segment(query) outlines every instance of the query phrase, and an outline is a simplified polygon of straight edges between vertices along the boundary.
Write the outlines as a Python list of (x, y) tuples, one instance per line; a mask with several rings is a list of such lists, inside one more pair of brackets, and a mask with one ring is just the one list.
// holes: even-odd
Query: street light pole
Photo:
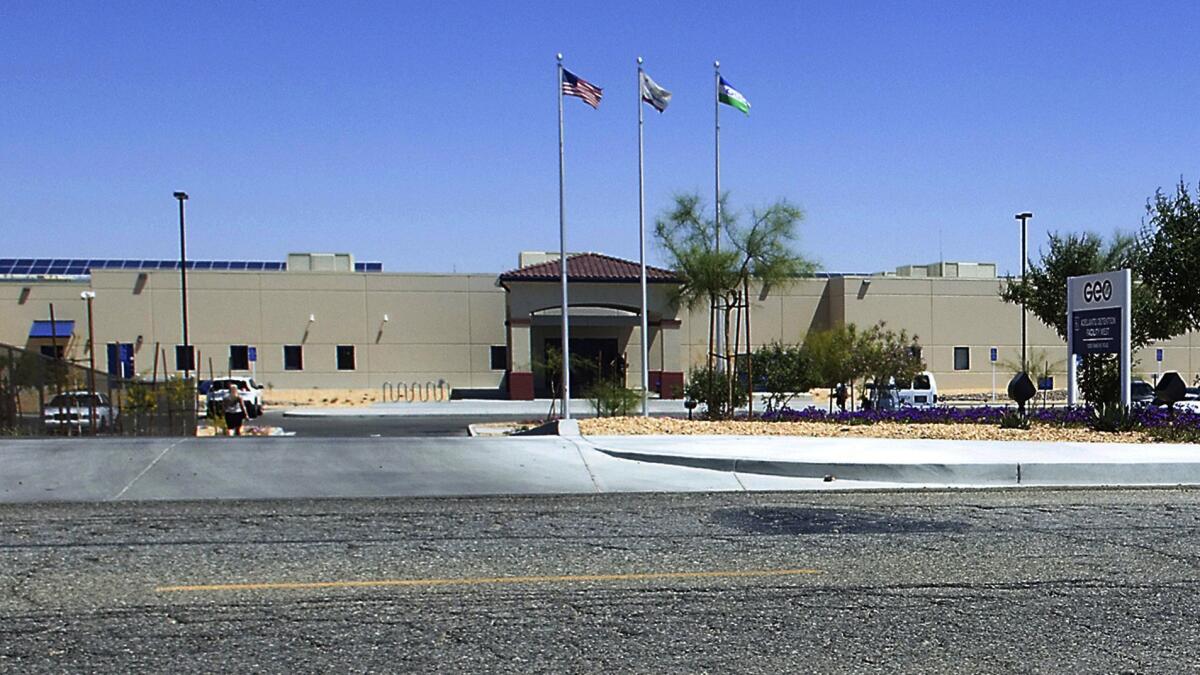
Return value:
[[(1015, 218), (1021, 222), (1021, 279), (1023, 285), (1026, 281), (1027, 253), (1027, 221), (1033, 217), (1032, 212), (1022, 212), (1015, 215)], [(1021, 340), (1021, 367), (1023, 372), (1028, 371), (1027, 358), (1027, 308), (1026, 303), (1022, 301)]]
[(95, 291), (82, 291), (80, 296), (86, 303), (88, 322), (89, 368), (88, 374), (89, 386), (89, 427), (91, 435), (95, 435), (97, 430), (96, 409), (95, 405), (96, 397), (95, 372), (95, 355), (96, 347), (94, 335), (93, 306), (93, 301), (95, 297)]
[(179, 204), (180, 246), (181, 305), (182, 321), (182, 335), (184, 350), (187, 356), (185, 363), (185, 379), (190, 379), (191, 359), (191, 351), (188, 328), (187, 287), (186, 262), (186, 244), (185, 211), (184, 203), (188, 198), (187, 192), (177, 191), (173, 193)]

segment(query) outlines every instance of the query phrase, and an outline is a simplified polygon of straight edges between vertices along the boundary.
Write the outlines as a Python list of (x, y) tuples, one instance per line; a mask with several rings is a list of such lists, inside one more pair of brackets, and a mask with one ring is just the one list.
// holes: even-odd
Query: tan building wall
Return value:
[[(210, 358), (217, 374), (227, 371), (230, 344), (256, 346), (258, 380), (282, 389), (325, 387), (377, 388), (383, 383), (445, 381), (457, 389), (502, 389), (506, 371), (491, 368), (491, 347), (511, 345), (506, 367), (528, 374), (547, 336), (557, 336), (555, 311), (560, 300), (558, 284), (541, 282), (510, 283), (511, 292), (497, 286), (495, 274), (406, 274), (306, 272), (194, 272), (189, 274), (190, 332), (205, 376)], [(753, 344), (800, 343), (808, 332), (847, 322), (866, 327), (880, 321), (918, 336), (926, 360), (942, 388), (987, 390), (993, 381), (988, 347), (998, 346), (1002, 362), (1020, 359), (1020, 307), (999, 300), (1000, 279), (886, 277), (805, 279), (753, 296)], [(173, 347), (181, 342), (179, 277), (176, 272), (96, 271), (89, 280), (0, 280), (0, 342), (37, 348), (27, 337), (32, 321), (49, 319), (48, 303), (54, 302), (58, 320), (75, 320), (75, 335), (66, 341), (68, 359), (86, 361), (86, 310), (79, 292), (94, 288), (98, 368), (108, 367), (104, 345), (112, 341), (134, 343), (136, 371), (147, 376), (153, 371), (155, 343), (165, 350), (173, 370)], [(706, 360), (708, 307), (676, 307), (669, 283), (649, 286), (651, 372), (686, 372)], [(640, 302), (637, 284), (577, 283), (571, 286), (572, 305), (612, 308), (625, 316), (580, 318), (574, 336), (615, 336), (628, 364), (627, 385), (639, 386), (641, 333), (635, 313)], [(1163, 370), (1178, 370), (1190, 383), (1200, 371), (1200, 339), (1192, 332), (1135, 354), (1135, 372), (1150, 380), (1156, 369), (1154, 347), (1164, 348)], [(1049, 327), (1029, 316), (1030, 355), (1045, 354), (1059, 369), (1058, 387), (1065, 383), (1065, 345)], [(283, 370), (283, 346), (303, 346), (304, 370)], [(355, 346), (356, 369), (339, 372), (335, 357), (337, 345)], [(954, 370), (955, 347), (969, 349), (969, 369)], [(997, 381), (1002, 389), (1010, 374), (1008, 366), (997, 364)]]
[[(490, 346), (505, 344), (503, 290), (496, 287), (494, 275), (451, 275), (273, 272), (194, 272), (188, 275), (189, 335), (199, 354), (202, 374), (208, 376), (210, 358), (216, 374), (227, 372), (230, 345), (254, 345), (259, 356), (254, 369), (260, 382), (278, 388), (327, 387), (376, 388), (386, 381), (411, 383), (444, 380), (457, 388), (497, 388), (504, 371), (490, 369)], [(166, 350), (170, 367), (174, 368), (174, 345), (182, 343), (179, 275), (173, 272), (94, 271), (96, 342), (126, 342), (135, 344), (135, 369), (146, 377), (154, 370), (154, 344)], [(0, 284), (0, 298), (6, 313), (0, 324), (0, 340), (23, 346), (32, 320), (47, 318), (46, 301), (53, 300), (64, 309), (57, 318), (82, 319), (83, 304), (78, 293), (89, 287), (88, 282), (35, 282), (24, 285), (33, 289), (25, 305), (17, 304), (20, 282)], [(302, 345), (303, 370), (284, 371), (283, 345)], [(355, 370), (339, 371), (336, 366), (336, 346), (355, 346)], [(98, 368), (107, 367), (103, 349), (98, 354)], [(76, 325), (77, 335), (87, 327), (81, 322)]]
[(50, 340), (30, 340), (29, 335), (32, 322), (36, 320), (48, 320), (50, 316), (49, 304), (54, 303), (55, 317), (58, 321), (75, 320), (74, 336), (66, 336), (59, 343), (64, 346), (64, 357), (73, 360), (86, 361), (87, 320), (85, 303), (79, 293), (90, 289), (88, 281), (52, 281), (14, 280), (0, 283), (0, 343), (36, 350), (43, 344), (49, 344)]

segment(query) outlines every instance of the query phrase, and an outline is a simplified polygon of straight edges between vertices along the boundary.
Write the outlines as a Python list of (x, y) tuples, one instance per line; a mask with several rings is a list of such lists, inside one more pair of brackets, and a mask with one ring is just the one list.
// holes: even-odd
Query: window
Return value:
[(352, 345), (338, 345), (336, 349), (337, 370), (355, 370), (355, 347)]
[(179, 371), (194, 371), (195, 367), (194, 348), (190, 345), (176, 345), (175, 350), (175, 369)]
[(490, 347), (490, 368), (493, 370), (507, 370), (508, 364), (508, 358), (507, 347), (504, 345), (495, 345)]
[(303, 370), (303, 349), (301, 345), (284, 345), (283, 350), (284, 370), (295, 371)]
[(231, 345), (229, 351), (229, 370), (250, 370), (249, 359), (249, 353), (247, 345)]
[(64, 345), (58, 344), (60, 345), (43, 345), (39, 348), (41, 355), (51, 358), (63, 358), (64, 354)]
[(969, 347), (954, 347), (954, 370), (970, 370), (970, 352)]

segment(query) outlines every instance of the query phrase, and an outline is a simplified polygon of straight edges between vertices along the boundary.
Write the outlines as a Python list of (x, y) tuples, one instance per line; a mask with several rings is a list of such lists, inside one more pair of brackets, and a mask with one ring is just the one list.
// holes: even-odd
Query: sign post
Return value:
[(252, 371), (252, 378), (256, 384), (257, 383), (256, 374), (257, 350), (255, 346), (250, 346), (247, 350), (248, 361), (250, 362)]
[(1162, 365), (1164, 353), (1162, 348), (1156, 348), (1156, 366), (1155, 385), (1157, 385), (1159, 380), (1161, 379)]
[(995, 403), (996, 397), (996, 363), (998, 356), (998, 348), (994, 346), (990, 348), (990, 359), (992, 374), (992, 384), (991, 401)]
[(1068, 389), (1068, 405), (1074, 406), (1078, 404), (1077, 379), (1077, 356), (1115, 353), (1119, 355), (1120, 399), (1122, 406), (1128, 408), (1131, 404), (1131, 272), (1127, 269), (1117, 271), (1068, 278), (1067, 301)]

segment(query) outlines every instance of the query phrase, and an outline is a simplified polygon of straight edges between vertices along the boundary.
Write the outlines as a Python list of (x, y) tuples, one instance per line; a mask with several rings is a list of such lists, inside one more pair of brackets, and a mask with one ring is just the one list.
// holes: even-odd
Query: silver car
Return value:
[(101, 393), (92, 393), (85, 391), (61, 392), (44, 405), (42, 416), (46, 431), (72, 432), (80, 432), (91, 429), (93, 410), (98, 432), (112, 429), (116, 421), (117, 414), (107, 396)]

